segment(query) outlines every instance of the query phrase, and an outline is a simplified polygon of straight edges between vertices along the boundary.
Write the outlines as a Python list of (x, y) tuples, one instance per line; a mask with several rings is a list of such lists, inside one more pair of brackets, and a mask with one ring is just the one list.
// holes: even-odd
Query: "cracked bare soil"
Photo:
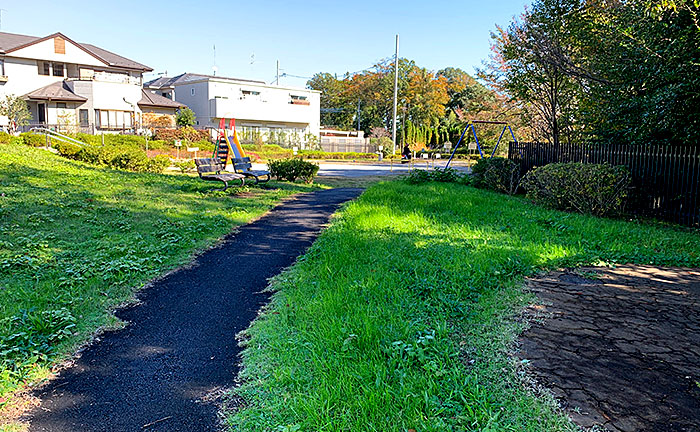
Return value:
[(700, 270), (625, 265), (614, 268), (587, 268), (553, 273), (529, 280), (528, 285), (536, 293), (538, 302), (530, 307), (535, 318), (531, 327), (521, 338), (520, 358), (529, 360), (529, 369), (536, 382), (551, 390), (575, 423), (583, 427), (599, 426), (610, 431), (700, 431)]

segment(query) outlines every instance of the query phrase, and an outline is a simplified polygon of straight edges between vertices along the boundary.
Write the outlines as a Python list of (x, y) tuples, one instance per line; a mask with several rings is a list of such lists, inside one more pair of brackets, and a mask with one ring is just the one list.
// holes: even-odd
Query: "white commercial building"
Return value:
[(221, 118), (228, 119), (235, 118), (237, 129), (245, 140), (255, 135), (263, 139), (278, 142), (280, 136), (285, 136), (288, 142), (308, 143), (311, 139), (318, 143), (320, 124), (320, 91), (266, 84), (259, 81), (186, 73), (172, 78), (162, 77), (144, 84), (145, 89), (186, 105), (195, 112), (198, 126), (217, 128)]
[[(74, 41), (60, 33), (39, 37), (0, 32), (0, 99), (9, 95), (21, 97), (27, 101), (32, 116), (31, 125), (75, 127), (86, 131), (135, 129), (140, 124), (142, 112), (167, 109), (173, 114), (179, 105), (168, 99), (145, 97), (142, 88), (142, 74), (153, 70), (149, 67), (93, 45)], [(145, 103), (143, 110), (139, 105)]]

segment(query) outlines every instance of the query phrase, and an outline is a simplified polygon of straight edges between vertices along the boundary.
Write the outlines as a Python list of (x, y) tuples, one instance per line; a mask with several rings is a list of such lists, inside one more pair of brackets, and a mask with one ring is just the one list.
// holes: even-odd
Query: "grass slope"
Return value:
[(238, 225), (246, 223), (262, 214), (282, 198), (299, 191), (308, 190), (309, 186), (276, 184), (277, 190), (252, 189), (249, 196), (237, 197), (221, 192), (207, 192), (217, 184), (186, 176), (142, 174), (100, 168), (64, 159), (43, 150), (0, 144), (0, 398), (0, 406), (8, 403), (6, 396), (24, 383), (45, 375), (49, 366), (101, 326), (117, 324), (109, 309), (131, 298), (133, 292), (150, 279), (189, 261), (193, 253), (206, 247)]
[(522, 277), (541, 270), (584, 264), (627, 262), (670, 265), (700, 266), (700, 240), (697, 233), (672, 228), (590, 217), (542, 209), (519, 199), (462, 186), (434, 183), (416, 186), (393, 182), (376, 184), (346, 208), (298, 264), (275, 280), (271, 287), (277, 291), (265, 313), (245, 333), (243, 384), (235, 392), (241, 400), (239, 409), (229, 412), (229, 424), (236, 431), (495, 431), (567, 431), (576, 429), (546, 396), (534, 396), (521, 381), (519, 364), (509, 355), (514, 339), (525, 325), (517, 317), (532, 297), (522, 289)]

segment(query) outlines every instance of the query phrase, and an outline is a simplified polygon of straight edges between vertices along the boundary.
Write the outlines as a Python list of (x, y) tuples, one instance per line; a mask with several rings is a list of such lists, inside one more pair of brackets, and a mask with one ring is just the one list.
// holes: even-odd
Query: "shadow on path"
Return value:
[(105, 333), (99, 341), (84, 351), (74, 364), (37, 394), (43, 404), (32, 413), (30, 431), (78, 432), (109, 431), (214, 431), (218, 429), (216, 392), (232, 386), (237, 370), (239, 349), (235, 339), (236, 333), (247, 328), (259, 309), (268, 299), (268, 294), (260, 293), (267, 285), (268, 279), (290, 265), (309, 247), (331, 215), (343, 203), (358, 196), (362, 189), (327, 190), (302, 195), (279, 206), (257, 221), (228, 236), (220, 246), (201, 255), (191, 267), (172, 273), (139, 294), (142, 304), (117, 312), (118, 317), (130, 323), (125, 329)]

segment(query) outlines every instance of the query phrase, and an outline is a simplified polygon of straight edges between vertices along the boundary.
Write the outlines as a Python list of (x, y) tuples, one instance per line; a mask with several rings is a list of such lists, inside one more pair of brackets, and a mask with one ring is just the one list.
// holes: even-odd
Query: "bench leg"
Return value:
[(255, 183), (266, 183), (271, 180), (271, 175), (269, 174), (267, 174), (265, 175), (266, 179), (262, 180), (260, 180), (257, 176), (256, 178), (257, 182)]
[(225, 191), (227, 190), (229, 186), (227, 181), (223, 180), (218, 180), (221, 181), (224, 185), (224, 187), (220, 189), (219, 188), (215, 188), (211, 190), (213, 191)]

